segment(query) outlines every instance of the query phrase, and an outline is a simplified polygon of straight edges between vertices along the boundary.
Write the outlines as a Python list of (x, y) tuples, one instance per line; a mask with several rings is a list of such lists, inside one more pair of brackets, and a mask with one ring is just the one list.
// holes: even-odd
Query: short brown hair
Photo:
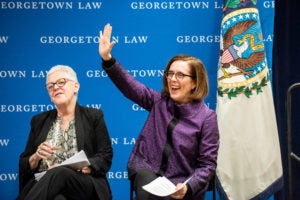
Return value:
[[(190, 67), (191, 76), (193, 76), (193, 80), (195, 81), (196, 87), (191, 92), (191, 100), (200, 100), (205, 98), (208, 94), (209, 89), (208, 78), (206, 70), (204, 65), (201, 60), (195, 57), (188, 55), (184, 54), (180, 54), (171, 58), (167, 64), (164, 71), (166, 72), (169, 71), (171, 64), (176, 61), (181, 60), (179, 61), (184, 61), (188, 63)], [(170, 95), (168, 87), (168, 84), (166, 76), (164, 76), (163, 81), (163, 93), (164, 93), (169, 96)]]

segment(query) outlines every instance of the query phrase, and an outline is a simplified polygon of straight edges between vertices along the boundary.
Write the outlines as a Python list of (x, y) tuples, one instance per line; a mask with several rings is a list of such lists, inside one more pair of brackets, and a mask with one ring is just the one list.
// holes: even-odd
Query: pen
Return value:
[(65, 158), (55, 152), (52, 152), (52, 154), (63, 160), (65, 160)]

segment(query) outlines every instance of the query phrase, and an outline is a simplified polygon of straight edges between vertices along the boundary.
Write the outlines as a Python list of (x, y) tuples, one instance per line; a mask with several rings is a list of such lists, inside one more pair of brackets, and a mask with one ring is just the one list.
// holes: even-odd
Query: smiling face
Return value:
[(67, 72), (58, 70), (59, 71), (55, 71), (48, 75), (46, 83), (46, 88), (47, 86), (48, 93), (52, 101), (57, 107), (66, 106), (76, 103), (78, 90), (79, 90), (79, 85), (80, 84), (75, 81), (71, 80), (71, 79)]
[[(196, 86), (195, 82), (191, 76), (191, 75), (189, 63), (185, 61), (178, 60), (173, 62), (170, 66), (169, 71), (170, 72), (174, 73), (174, 75), (167, 78), (168, 89), (170, 94), (170, 96), (176, 103), (181, 104), (185, 104), (191, 101), (191, 92)], [(181, 77), (182, 79), (178, 76), (176, 78), (176, 74), (180, 74), (179, 73), (187, 75), (190, 75), (190, 76), (185, 76)]]

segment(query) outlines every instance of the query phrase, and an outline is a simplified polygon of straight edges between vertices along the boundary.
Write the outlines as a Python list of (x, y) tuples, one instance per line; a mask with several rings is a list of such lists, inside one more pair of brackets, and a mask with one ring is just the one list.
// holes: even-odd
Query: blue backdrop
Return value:
[[(210, 81), (210, 92), (205, 101), (211, 108), (215, 110), (216, 98), (216, 79), (219, 55), (219, 43), (220, 25), (222, 17), (222, 0), (196, 1), (181, 0), (177, 1), (128, 1), (123, 0), (89, 1), (53, 1), (0, 1), (0, 128), (0, 199), (6, 200), (15, 199), (18, 192), (18, 156), (23, 151), (29, 132), (29, 124), (32, 116), (41, 112), (54, 108), (44, 87), (47, 70), (54, 65), (59, 64), (69, 65), (76, 70), (81, 84), (78, 102), (82, 105), (103, 109), (114, 150), (113, 166), (107, 176), (112, 188), (114, 200), (120, 200), (129, 199), (129, 185), (126, 168), (127, 160), (131, 150), (147, 116), (147, 112), (124, 97), (115, 87), (101, 68), (101, 60), (98, 53), (98, 33), (107, 22), (113, 26), (113, 39), (117, 43), (113, 50), (113, 55), (138, 79), (150, 87), (161, 90), (163, 70), (169, 59), (176, 54), (184, 53), (199, 57), (204, 63), (207, 69)], [(272, 59), (274, 1), (265, 1), (258, 2), (268, 61), (270, 68)], [(209, 193), (206, 199), (210, 199)]]

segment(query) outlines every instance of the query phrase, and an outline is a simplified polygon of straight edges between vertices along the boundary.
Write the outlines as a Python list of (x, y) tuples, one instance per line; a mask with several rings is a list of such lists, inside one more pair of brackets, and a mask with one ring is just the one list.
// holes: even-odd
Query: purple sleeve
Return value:
[(127, 72), (117, 60), (112, 66), (108, 67), (103, 66), (103, 67), (107, 73), (110, 78), (119, 90), (129, 99), (136, 103), (142, 107), (147, 110), (151, 109), (156, 99), (160, 98), (161, 94), (158, 92), (151, 89), (147, 87), (143, 84), (135, 79), (128, 71)]
[(217, 116), (215, 112), (211, 110), (209, 110), (202, 128), (201, 133), (201, 138), (199, 144), (199, 155), (197, 159), (198, 166), (195, 170), (193, 174), (193, 178), (189, 181), (189, 185), (193, 192), (197, 192), (201, 191), (201, 193), (205, 191), (211, 178), (215, 173), (216, 168), (217, 164), (217, 159), (219, 144), (219, 134), (217, 122)]

